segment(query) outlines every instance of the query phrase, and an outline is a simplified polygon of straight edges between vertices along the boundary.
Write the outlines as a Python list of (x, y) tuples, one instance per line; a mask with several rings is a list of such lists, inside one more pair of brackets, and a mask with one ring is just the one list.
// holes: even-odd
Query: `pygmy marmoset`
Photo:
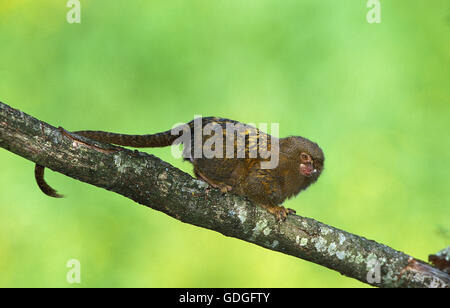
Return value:
[[(184, 147), (183, 153), (184, 159), (193, 163), (195, 176), (225, 193), (230, 192), (243, 196), (266, 209), (280, 220), (284, 220), (287, 215), (295, 213), (293, 209), (287, 209), (280, 205), (287, 199), (295, 196), (317, 180), (324, 168), (324, 155), (320, 147), (315, 143), (305, 138), (297, 136), (278, 138), (265, 133), (254, 127), (232, 120), (213, 117), (196, 119), (175, 129), (155, 134), (143, 135), (129, 135), (98, 131), (78, 131), (73, 133), (98, 141), (123, 146), (128, 146), (137, 148), (148, 147), (164, 147), (180, 142), (181, 136), (188, 137), (182, 140)], [(41, 190), (46, 194), (53, 197), (62, 197), (44, 181), (44, 167), (36, 164), (35, 173), (36, 180)], [(211, 154), (202, 150), (208, 150), (208, 144)], [(200, 134), (196, 134), (196, 129), (200, 129)]]

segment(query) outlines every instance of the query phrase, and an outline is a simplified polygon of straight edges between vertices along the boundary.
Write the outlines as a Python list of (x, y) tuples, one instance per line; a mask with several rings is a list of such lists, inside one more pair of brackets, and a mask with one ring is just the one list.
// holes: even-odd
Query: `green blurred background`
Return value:
[[(450, 241), (448, 176), (450, 172), (449, 108), (450, 26), (450, 6), (448, 1), (381, 1), (381, 24), (368, 24), (366, 1), (311, 0), (307, 1), (246, 0), (196, 1), (81, 1), (81, 24), (66, 23), (66, 1), (0, 0), (0, 100), (40, 119), (69, 130), (95, 129), (127, 133), (151, 133), (169, 129), (176, 123), (190, 121), (195, 115), (228, 117), (244, 122), (280, 122), (280, 136), (301, 135), (318, 142), (325, 151), (326, 169), (319, 182), (286, 204), (300, 214), (375, 240), (422, 259), (448, 245)], [(46, 175), (49, 183), (66, 195), (65, 199), (51, 199), (41, 193), (34, 182), (32, 163), (0, 148), (0, 287), (71, 287), (66, 281), (66, 262), (73, 257), (81, 261), (81, 287), (360, 287), (366, 285), (320, 266), (180, 222), (114, 194), (51, 172)], [(147, 151), (192, 174), (191, 165), (173, 158), (168, 148)]]

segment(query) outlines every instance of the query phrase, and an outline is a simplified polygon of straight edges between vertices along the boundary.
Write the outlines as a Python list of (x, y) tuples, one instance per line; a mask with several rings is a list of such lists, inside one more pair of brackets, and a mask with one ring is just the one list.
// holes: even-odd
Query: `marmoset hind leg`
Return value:
[(211, 187), (220, 189), (223, 194), (227, 193), (232, 190), (232, 187), (231, 186), (224, 183), (216, 183), (207, 177), (200, 171), (199, 172), (198, 168), (194, 168), (194, 173), (198, 179), (200, 179), (209, 184)]

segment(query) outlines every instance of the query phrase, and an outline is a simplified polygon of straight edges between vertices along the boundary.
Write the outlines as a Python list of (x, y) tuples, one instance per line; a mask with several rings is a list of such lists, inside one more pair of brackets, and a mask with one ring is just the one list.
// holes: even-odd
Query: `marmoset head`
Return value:
[(324, 169), (324, 156), (323, 152), (319, 146), (315, 143), (305, 138), (297, 136), (293, 136), (284, 138), (280, 142), (280, 151), (287, 155), (298, 164), (300, 174), (306, 177), (318, 177)]

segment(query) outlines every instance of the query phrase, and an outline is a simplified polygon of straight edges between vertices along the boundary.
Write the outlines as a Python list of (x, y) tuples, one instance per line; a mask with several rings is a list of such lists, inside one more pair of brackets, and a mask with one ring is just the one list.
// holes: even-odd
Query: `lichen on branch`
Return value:
[(205, 228), (276, 251), (303, 259), (321, 265), (368, 284), (381, 287), (450, 287), (450, 276), (424, 262), (384, 245), (357, 235), (349, 233), (309, 218), (293, 215), (288, 216), (285, 222), (279, 222), (269, 213), (239, 196), (231, 194), (225, 195), (214, 189), (210, 190), (205, 183), (196, 179), (152, 155), (101, 143), (79, 136), (75, 139), (69, 138), (59, 129), (0, 102), (0, 146), (35, 163), (78, 180), (118, 193), (148, 207), (165, 213), (183, 222)]

